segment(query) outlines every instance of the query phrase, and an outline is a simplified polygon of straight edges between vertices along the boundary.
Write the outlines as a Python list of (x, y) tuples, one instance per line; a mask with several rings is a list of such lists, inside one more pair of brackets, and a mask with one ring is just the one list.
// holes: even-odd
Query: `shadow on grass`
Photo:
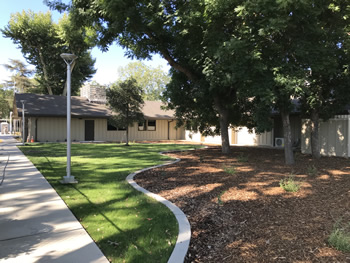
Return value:
[(164, 162), (171, 158), (158, 155), (160, 151), (168, 151), (172, 149), (191, 149), (191, 145), (134, 145), (127, 147), (110, 144), (86, 144), (80, 145), (72, 144), (72, 173), (80, 183), (76, 185), (62, 185), (58, 182), (66, 173), (66, 153), (64, 144), (38, 144), (31, 146), (26, 146), (21, 149), (31, 160), (56, 190), (101, 249), (108, 259), (115, 262), (167, 262), (176, 240), (178, 228), (175, 218), (171, 212), (162, 205), (150, 199), (133, 189), (125, 180), (126, 176), (135, 171)]

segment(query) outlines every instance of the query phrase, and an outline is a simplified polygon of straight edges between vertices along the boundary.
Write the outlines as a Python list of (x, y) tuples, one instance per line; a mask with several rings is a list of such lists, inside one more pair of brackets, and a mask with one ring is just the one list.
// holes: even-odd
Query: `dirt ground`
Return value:
[[(340, 219), (344, 222), (350, 222), (350, 160), (345, 158), (323, 157), (315, 162), (308, 155), (296, 154), (296, 165), (292, 167), (284, 164), (283, 150), (247, 147), (233, 147), (231, 155), (222, 155), (220, 147), (211, 147), (207, 149), (168, 154), (173, 157), (182, 158), (180, 162), (166, 167), (154, 169), (137, 175), (136, 182), (150, 191), (156, 193), (173, 202), (182, 209), (187, 216), (191, 225), (192, 234), (190, 247), (185, 262), (330, 262), (350, 262), (350, 254), (337, 251), (327, 243), (327, 239), (335, 223)], [(285, 192), (279, 185), (280, 180), (288, 177), (292, 174), (301, 184), (301, 189), (295, 193)]]

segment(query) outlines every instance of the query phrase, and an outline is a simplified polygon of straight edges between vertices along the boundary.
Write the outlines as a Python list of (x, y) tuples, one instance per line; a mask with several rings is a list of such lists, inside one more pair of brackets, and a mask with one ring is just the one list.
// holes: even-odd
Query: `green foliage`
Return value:
[(237, 156), (238, 162), (239, 162), (243, 163), (248, 162), (249, 158), (248, 156), (243, 153), (240, 153), (238, 157)]
[(290, 192), (295, 192), (299, 191), (300, 187), (301, 187), (301, 183), (296, 181), (295, 180), (295, 175), (291, 174), (288, 178), (284, 179), (281, 179), (279, 185), (280, 183), (280, 187), (284, 189), (285, 191)]
[(224, 166), (223, 169), (226, 173), (233, 175), (237, 172), (235, 167), (231, 166)]
[(118, 75), (120, 80), (124, 81), (130, 78), (134, 78), (139, 86), (143, 89), (143, 100), (149, 100), (153, 101), (157, 100), (161, 100), (162, 93), (164, 92), (166, 86), (170, 80), (170, 76), (164, 72), (160, 66), (156, 68), (151, 67), (139, 61), (130, 63), (124, 67), (120, 67), (118, 70)]
[[(229, 151), (227, 128), (231, 125), (252, 128), (256, 127), (261, 132), (272, 128), (271, 109), (278, 110), (283, 117), (285, 129), (289, 127), (288, 123), (289, 115), (295, 108), (291, 98), (303, 98), (303, 105), (322, 108), (322, 112), (334, 112), (326, 109), (333, 108), (337, 99), (343, 98), (342, 103), (346, 101), (345, 89), (349, 74), (349, 9), (347, 0), (314, 2), (314, 0), (292, 1), (260, 0), (251, 1), (227, 0), (206, 1), (202, 0), (184, 1), (129, 1), (127, 5), (122, 1), (106, 0), (101, 2), (92, 0), (75, 0), (70, 6), (58, 1), (47, 1), (50, 6), (60, 10), (70, 10), (76, 25), (92, 27), (98, 34), (98, 44), (105, 51), (114, 41), (125, 48), (127, 56), (146, 60), (154, 53), (161, 55), (172, 66), (171, 79), (164, 96), (170, 108), (175, 110), (178, 124), (206, 134), (222, 133), (224, 153)], [(286, 159), (289, 164), (294, 163), (291, 144), (286, 139)]]
[(317, 168), (313, 165), (311, 167), (310, 165), (307, 169), (307, 174), (312, 177), (316, 176), (318, 172)]
[[(175, 109), (179, 123), (208, 134), (214, 134), (224, 130), (225, 152), (229, 151), (228, 136), (227, 131), (229, 124), (241, 125), (249, 118), (250, 103), (247, 99), (247, 90), (251, 89), (252, 79), (261, 68), (259, 63), (260, 53), (255, 47), (256, 43), (247, 38), (251, 34), (234, 12), (236, 1), (212, 1), (206, 2), (201, 0), (185, 1), (156, 1), (146, 2), (140, 1), (128, 2), (128, 6), (121, 1), (107, 0), (103, 2), (75, 0), (71, 6), (66, 6), (58, 1), (47, 1), (50, 6), (60, 10), (65, 9), (70, 11), (76, 24), (82, 26), (90, 26), (98, 31), (98, 43), (103, 50), (107, 49), (114, 41), (126, 49), (126, 55), (133, 58), (146, 59), (150, 58), (151, 54), (157, 53), (167, 60), (172, 67), (172, 80), (164, 94), (165, 100), (170, 102), (169, 107)], [(264, 82), (259, 80), (259, 85)], [(212, 131), (211, 126), (216, 127)]]
[(14, 98), (14, 93), (12, 89), (8, 89), (2, 84), (0, 84), (0, 110), (1, 118), (9, 118), (10, 113), (12, 110), (11, 106), (12, 106)]
[(222, 191), (218, 196), (218, 203), (219, 205), (223, 205), (224, 203), (221, 199), (222, 195), (226, 193), (226, 191)]
[(74, 70), (74, 74), (72, 74), (72, 94), (76, 94), (81, 84), (90, 78), (95, 72), (93, 66), (95, 61), (91, 57), (89, 50), (94, 44), (92, 36), (82, 29), (74, 27), (69, 17), (65, 14), (56, 25), (52, 20), (51, 13), (35, 13), (29, 10), (18, 13), (12, 14), (7, 26), (1, 31), (5, 37), (12, 39), (13, 43), (19, 46), (28, 63), (36, 66), (36, 78), (43, 92), (49, 94), (65, 95), (66, 65), (60, 56), (61, 53), (75, 53), (79, 58), (73, 66)]
[(33, 81), (29, 78), (34, 74), (33, 70), (28, 69), (26, 65), (21, 61), (20, 60), (10, 59), (9, 64), (4, 64), (3, 66), (8, 70), (14, 73), (11, 77), (11, 80), (7, 80), (6, 83), (7, 87), (13, 89), (14, 91), (15, 92), (20, 93), (24, 93), (29, 91), (33, 88), (35, 87)]
[(106, 92), (107, 99), (109, 107), (111, 108), (114, 114), (110, 121), (119, 127), (126, 127), (126, 131), (127, 139), (126, 145), (128, 145), (128, 128), (136, 122), (142, 122), (144, 119), (142, 111), (142, 107), (144, 103), (143, 98), (143, 91), (141, 87), (137, 85), (136, 79), (131, 78), (124, 81), (113, 84)]
[(350, 252), (350, 222), (347, 224), (342, 224), (341, 220), (339, 220), (334, 226), (333, 230), (328, 239), (329, 244), (333, 247), (340, 251), (347, 253)]
[(105, 255), (113, 263), (132, 262), (156, 263), (167, 262), (174, 247), (178, 231), (178, 227), (175, 217), (166, 207), (132, 188), (125, 179), (128, 174), (144, 168), (160, 164), (170, 159), (158, 153), (162, 151), (193, 149), (192, 145), (174, 145), (136, 144), (131, 148), (113, 144), (72, 144), (72, 173), (80, 183), (73, 186), (62, 185), (59, 182), (66, 173), (66, 146), (62, 144), (32, 144), (20, 148), (36, 166), (61, 197)]

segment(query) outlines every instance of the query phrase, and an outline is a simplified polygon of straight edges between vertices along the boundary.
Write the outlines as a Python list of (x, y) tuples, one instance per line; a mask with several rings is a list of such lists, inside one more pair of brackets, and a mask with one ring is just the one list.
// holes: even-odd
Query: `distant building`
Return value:
[(106, 87), (98, 84), (87, 84), (80, 88), (80, 97), (82, 97), (87, 98), (89, 102), (101, 104), (106, 104), (107, 100), (106, 99)]

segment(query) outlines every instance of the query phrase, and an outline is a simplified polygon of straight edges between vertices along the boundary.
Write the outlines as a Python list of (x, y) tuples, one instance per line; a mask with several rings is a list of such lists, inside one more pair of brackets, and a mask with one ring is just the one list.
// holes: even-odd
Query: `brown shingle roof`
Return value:
[[(22, 93), (15, 95), (16, 106), (17, 106), (19, 116), (23, 115), (22, 114), (22, 105), (21, 100), (25, 100), (25, 112), (27, 116), (40, 117), (65, 117), (66, 115), (67, 101), (67, 97), (63, 96), (53, 95), (42, 95), (36, 94)], [(86, 99), (81, 97), (73, 96), (71, 98), (71, 111), (72, 117), (88, 117), (101, 118), (106, 117), (111, 115), (111, 112), (103, 105), (91, 103)]]
[(172, 110), (164, 110), (160, 108), (165, 104), (159, 101), (145, 101), (145, 102), (144, 106), (142, 110), (144, 115), (146, 119), (174, 119), (175, 112)]
[[(22, 116), (22, 105), (21, 100), (25, 100), (25, 114), (29, 117), (66, 117), (67, 98), (65, 96), (51, 95), (44, 95), (25, 93), (21, 93), (19, 94), (15, 94), (15, 101), (19, 116)], [(75, 96), (71, 96), (71, 111), (72, 117), (99, 118), (105, 118), (112, 115), (112, 111), (105, 105), (93, 103), (89, 102), (86, 98)], [(166, 111), (161, 109), (162, 103), (158, 101), (145, 101), (143, 112), (146, 119), (174, 119), (174, 111), (170, 110)]]

